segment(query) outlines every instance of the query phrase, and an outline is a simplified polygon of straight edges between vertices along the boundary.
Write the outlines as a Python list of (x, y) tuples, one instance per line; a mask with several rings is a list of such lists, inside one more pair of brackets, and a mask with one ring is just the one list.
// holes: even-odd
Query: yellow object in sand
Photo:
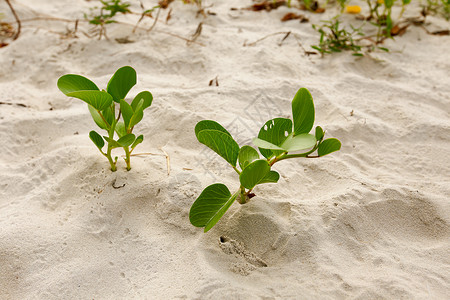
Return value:
[(361, 12), (361, 7), (357, 5), (353, 5), (355, 6), (348, 6), (346, 7), (347, 13), (353, 14), (357, 14)]

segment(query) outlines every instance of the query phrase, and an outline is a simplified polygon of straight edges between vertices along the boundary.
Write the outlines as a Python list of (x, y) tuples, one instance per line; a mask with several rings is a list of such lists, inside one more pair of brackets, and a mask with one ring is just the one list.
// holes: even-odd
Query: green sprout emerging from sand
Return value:
[[(137, 83), (137, 77), (136, 72), (132, 67), (126, 66), (117, 70), (108, 83), (106, 91), (98, 88), (95, 83), (84, 77), (79, 75), (69, 74), (60, 77), (57, 84), (59, 89), (67, 96), (77, 98), (82, 100), (88, 104), (88, 108), (94, 121), (99, 127), (107, 132), (107, 136), (102, 136), (95, 131), (91, 131), (89, 135), (91, 139), (103, 155), (108, 159), (112, 171), (116, 171), (117, 156), (113, 161), (111, 154), (112, 149), (117, 148), (123, 148), (125, 152), (125, 161), (127, 166), (127, 170), (131, 170), (130, 160), (130, 156), (135, 147), (143, 141), (143, 135), (135, 136), (132, 132), (135, 126), (143, 119), (143, 110), (151, 106), (153, 98), (151, 93), (147, 91), (140, 92), (133, 100), (130, 105), (124, 100), (129, 91)], [(116, 102), (119, 106), (119, 110), (116, 118)], [(107, 143), (106, 153), (102, 150), (105, 145), (105, 140)], [(114, 138), (116, 133), (118, 137), (117, 141)], [(119, 121), (122, 116), (123, 121)]]
[[(270, 169), (275, 163), (286, 159), (301, 157), (308, 158), (317, 158), (339, 150), (341, 146), (340, 141), (334, 138), (324, 139), (324, 132), (320, 126), (315, 127), (315, 135), (309, 134), (314, 125), (315, 113), (313, 100), (309, 91), (302, 87), (295, 96), (292, 102), (293, 121), (285, 118), (277, 118), (267, 121), (261, 129), (257, 138), (253, 138), (253, 142), (259, 149), (262, 159), (255, 149), (249, 146), (240, 147), (228, 131), (215, 121), (207, 120), (200, 121), (195, 128), (195, 133), (198, 140), (210, 148), (227, 161), (239, 175), (240, 187), (233, 195), (224, 184), (216, 183), (206, 187), (193, 204), (189, 214), (190, 222), (197, 227), (204, 227), (205, 233), (213, 227), (230, 207), (236, 199), (241, 204), (245, 204), (256, 195), (252, 192), (257, 184), (278, 182), (280, 176), (278, 172)], [(312, 155), (316, 150), (318, 155)]]

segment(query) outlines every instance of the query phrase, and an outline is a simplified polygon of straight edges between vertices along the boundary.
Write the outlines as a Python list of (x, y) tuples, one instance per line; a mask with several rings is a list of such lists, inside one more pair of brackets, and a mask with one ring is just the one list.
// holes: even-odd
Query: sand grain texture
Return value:
[[(410, 27), (403, 37), (386, 42), (392, 53), (373, 53), (372, 57), (356, 58), (344, 53), (322, 58), (304, 55), (293, 35), (278, 45), (283, 35), (273, 36), (251, 46), (243, 46), (273, 32), (293, 31), (305, 48), (317, 42), (317, 36), (309, 24), (279, 21), (288, 8), (268, 12), (230, 11), (230, 7), (250, 6), (251, 1), (215, 1), (210, 9), (218, 15), (196, 18), (195, 7), (175, 3), (169, 24), (164, 23), (167, 11), (161, 12), (161, 20), (150, 34), (141, 30), (131, 36), (131, 26), (113, 24), (108, 29), (109, 41), (90, 39), (78, 32), (78, 38), (63, 38), (58, 34), (74, 25), (47, 21), (26, 24), (19, 39), (0, 50), (0, 103), (0, 121), (0, 299), (446, 299), (450, 294), (450, 104), (450, 40), (448, 36), (431, 36), (419, 27)], [(316, 105), (316, 123), (326, 129), (328, 135), (342, 140), (342, 151), (321, 159), (282, 161), (274, 167), (282, 175), (278, 184), (257, 187), (257, 196), (247, 205), (234, 204), (220, 222), (207, 234), (189, 224), (188, 209), (204, 186), (221, 181), (232, 189), (239, 184), (233, 170), (195, 139), (194, 124), (203, 119), (214, 119), (229, 129), (242, 146), (250, 142), (264, 122), (273, 117), (290, 117), (292, 97), (301, 86), (310, 89)], [(56, 87), (58, 77), (67, 73), (82, 74), (104, 88), (114, 71), (125, 64), (136, 68), (139, 80), (129, 97), (144, 89), (152, 91), (155, 100), (136, 130), (146, 138), (136, 151), (158, 154), (132, 158), (132, 170), (126, 173), (124, 161), (119, 162), (117, 172), (112, 173), (87, 136), (95, 126), (83, 102), (65, 97)], [(36, 15), (58, 15), (65, 18), (78, 18), (95, 4), (87, 1), (19, 1), (13, 1), (20, 16), (30, 18)], [(189, 44), (164, 32), (190, 37), (201, 20), (204, 28), (195, 43)], [(429, 26), (448, 30), (448, 22), (432, 16)], [(170, 155), (170, 176), (161, 147)], [(120, 20), (133, 24), (137, 16), (120, 16)], [(119, 44), (114, 39), (128, 37), (133, 43)], [(209, 81), (217, 76), (220, 86), (208, 86)], [(80, 30), (88, 30), (87, 24), (80, 24)], [(141, 24), (148, 29), (151, 19)], [(311, 15), (312, 23), (321, 16)]]

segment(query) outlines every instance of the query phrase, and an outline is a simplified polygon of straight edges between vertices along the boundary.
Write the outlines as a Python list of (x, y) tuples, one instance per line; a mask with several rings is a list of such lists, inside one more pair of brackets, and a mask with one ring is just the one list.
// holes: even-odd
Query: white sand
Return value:
[[(162, 11), (160, 21), (150, 34), (140, 30), (132, 36), (130, 26), (113, 24), (108, 29), (109, 41), (90, 39), (78, 31), (78, 38), (62, 38), (58, 35), (74, 25), (52, 21), (25, 22), (21, 38), (0, 50), (0, 101), (24, 106), (0, 104), (0, 299), (425, 299), (448, 299), (450, 292), (450, 104), (450, 37), (427, 35), (423, 29), (411, 26), (403, 37), (385, 43), (392, 53), (375, 52), (372, 57), (356, 58), (347, 53), (324, 57), (305, 55), (292, 34), (278, 47), (283, 35), (274, 36), (249, 47), (242, 46), (274, 32), (293, 31), (306, 49), (318, 39), (308, 23), (278, 21), (289, 10), (285, 8), (270, 12), (230, 11), (230, 7), (244, 7), (253, 2), (216, 0), (210, 10), (218, 15), (195, 19), (195, 7), (174, 3), (171, 21), (164, 23), (168, 11)], [(257, 187), (257, 196), (247, 205), (236, 204), (208, 234), (189, 224), (188, 209), (204, 187), (215, 182), (224, 182), (233, 191), (239, 183), (233, 169), (194, 138), (194, 124), (203, 119), (214, 119), (230, 130), (242, 146), (255, 136), (266, 119), (291, 116), (291, 98), (300, 87), (309, 88), (315, 100), (317, 123), (343, 142), (341, 151), (321, 159), (300, 159), (281, 162), (274, 167), (283, 175), (278, 184)], [(87, 136), (95, 126), (83, 102), (65, 97), (56, 87), (58, 77), (67, 73), (83, 74), (104, 88), (114, 71), (123, 65), (131, 65), (138, 71), (138, 83), (129, 96), (148, 88), (156, 99), (137, 129), (146, 138), (136, 151), (160, 154), (133, 158), (131, 171), (126, 173), (124, 161), (118, 163), (119, 170), (113, 173)], [(38, 15), (78, 18), (97, 3), (84, 1), (18, 0), (12, 2), (23, 19)], [(189, 37), (203, 20), (203, 34), (191, 45), (166, 33)], [(438, 17), (429, 17), (430, 28), (449, 29), (449, 23)], [(169, 154), (171, 170), (168, 176), (162, 148)], [(128, 36), (135, 43), (119, 44), (114, 39)], [(138, 17), (127, 15), (118, 19), (133, 24)], [(5, 3), (0, 1), (0, 8), (13, 22)], [(209, 81), (218, 75), (219, 87), (208, 86)], [(314, 24), (323, 16), (308, 14)], [(80, 30), (88, 31), (86, 23), (79, 23)], [(140, 25), (147, 28), (152, 24), (150, 19)], [(156, 1), (146, 1), (147, 8)], [(135, 1), (132, 9), (140, 11)], [(419, 9), (409, 9), (413, 16)]]

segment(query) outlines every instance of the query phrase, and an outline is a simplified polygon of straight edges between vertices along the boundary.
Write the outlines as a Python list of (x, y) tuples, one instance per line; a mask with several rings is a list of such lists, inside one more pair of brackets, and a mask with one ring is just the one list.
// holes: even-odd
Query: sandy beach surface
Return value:
[[(151, 32), (146, 32), (155, 19), (145, 18), (133, 35), (132, 30), (140, 15), (119, 15), (121, 23), (107, 25), (108, 40), (86, 37), (90, 27), (82, 17), (99, 2), (76, 0), (12, 0), (21, 19), (56, 17), (80, 21), (74, 37), (74, 23), (47, 19), (23, 22), (21, 36), (0, 51), (0, 299), (449, 299), (450, 290), (450, 37), (427, 34), (421, 26), (410, 26), (403, 36), (384, 42), (391, 52), (376, 51), (360, 58), (344, 52), (323, 57), (305, 54), (319, 39), (311, 24), (337, 12), (337, 7), (321, 15), (304, 12), (311, 22), (279, 21), (291, 9), (284, 7), (271, 11), (230, 10), (251, 5), (251, 1), (228, 0), (204, 1), (210, 16), (196, 16), (197, 7), (177, 1), (172, 4), (171, 18), (166, 22), (168, 10), (161, 10), (158, 22)], [(274, 117), (291, 117), (291, 100), (301, 86), (309, 89), (316, 104), (316, 123), (342, 142), (341, 150), (324, 158), (285, 160), (274, 167), (282, 176), (277, 184), (259, 185), (251, 202), (242, 206), (236, 202), (208, 234), (189, 224), (188, 210), (205, 186), (220, 181), (232, 189), (239, 185), (238, 177), (225, 161), (195, 139), (194, 125), (202, 119), (214, 119), (230, 131), (241, 145), (250, 145), (263, 123)], [(155, 98), (136, 131), (146, 136), (132, 160), (132, 171), (126, 172), (124, 160), (118, 160), (118, 172), (112, 172), (87, 135), (95, 126), (84, 102), (64, 96), (56, 87), (57, 78), (68, 73), (85, 75), (104, 89), (114, 71), (126, 64), (137, 69), (138, 83), (130, 93), (130, 98), (143, 90), (150, 90)], [(438, 16), (429, 16), (425, 25), (430, 30), (449, 30), (449, 22)], [(6, 21), (15, 23), (4, 1), (0, 3)], [(194, 42), (186, 42), (194, 33), (202, 21), (202, 33)], [(407, 14), (420, 14), (419, 3), (412, 3)], [(131, 1), (133, 11), (141, 12), (139, 2)], [(148, 9), (157, 1), (142, 1)], [(354, 16), (345, 15), (344, 19), (353, 20)], [(169, 171), (166, 156), (170, 158)]]

